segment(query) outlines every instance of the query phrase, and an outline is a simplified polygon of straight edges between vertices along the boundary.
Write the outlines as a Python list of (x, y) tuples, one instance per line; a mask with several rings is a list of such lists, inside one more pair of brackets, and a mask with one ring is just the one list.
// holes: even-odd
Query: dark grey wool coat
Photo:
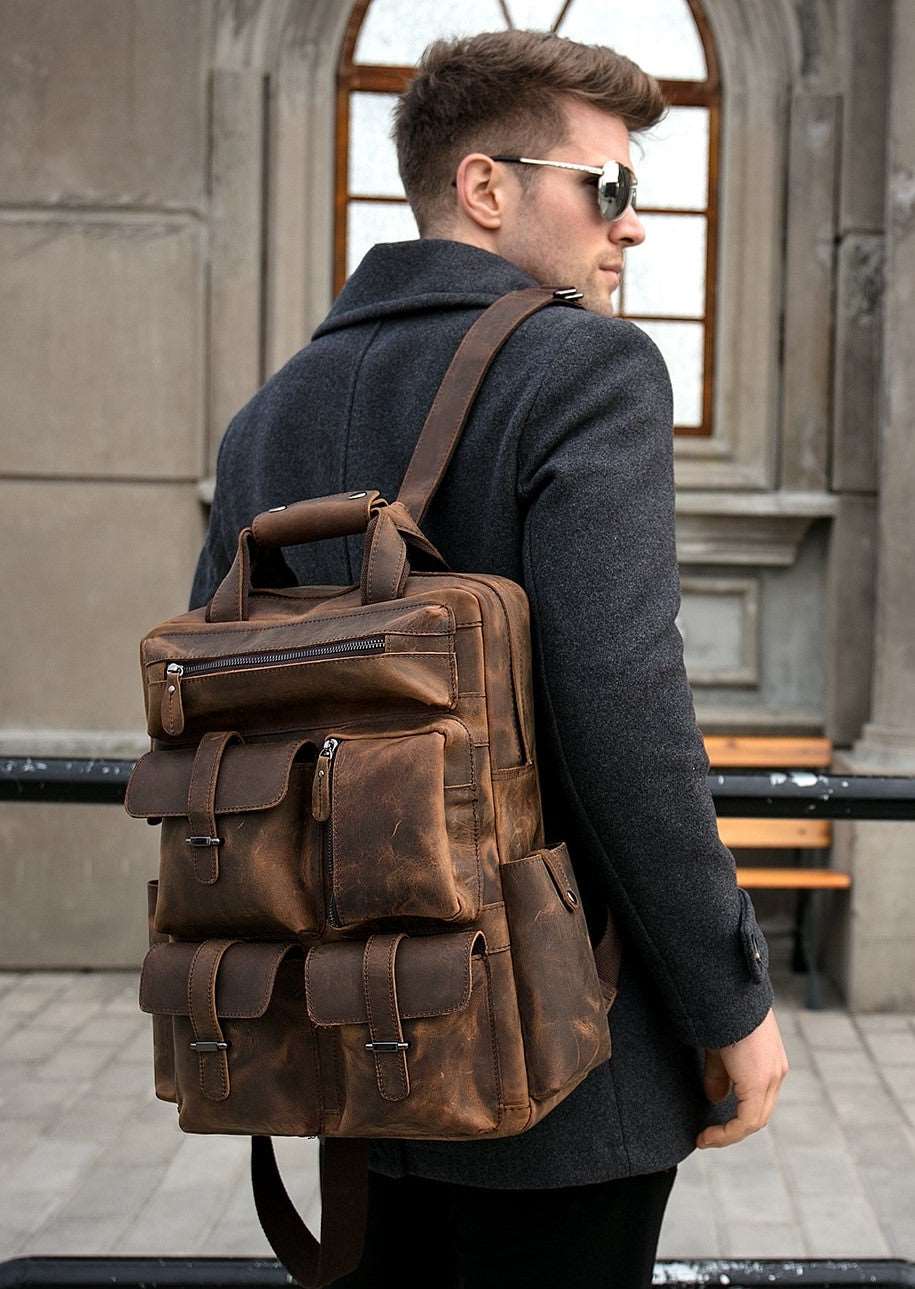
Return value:
[[(735, 1042), (759, 1025), (772, 1003), (767, 947), (748, 896), (736, 886), (734, 857), (720, 841), (707, 780), (708, 764), (683, 663), (675, 537), (671, 388), (666, 367), (654, 343), (632, 323), (566, 307), (549, 307), (525, 322), (495, 360), (423, 528), (454, 570), (498, 573), (524, 585), (531, 604), (537, 743), (548, 841), (568, 841), (593, 932), (600, 928), (602, 905), (610, 904), (624, 939), (619, 996), (610, 1011), (613, 1055), (534, 1128), (518, 1137), (472, 1142), (373, 1142), (370, 1166), (389, 1175), (411, 1174), (485, 1187), (545, 1188), (588, 1183), (669, 1168), (690, 1153), (703, 1126), (732, 1117), (734, 1095), (713, 1108), (703, 1095), (703, 1049)], [(356, 269), (312, 339), (234, 417), (221, 444), (211, 521), (192, 589), (191, 608), (207, 601), (231, 564), (238, 532), (258, 511), (303, 498), (372, 487), (393, 501), (434, 392), (462, 336), (484, 307), (509, 290), (535, 284), (527, 274), (499, 256), (452, 240), (426, 239), (375, 246)], [(358, 583), (361, 537), (293, 547), (286, 557), (302, 583)]]

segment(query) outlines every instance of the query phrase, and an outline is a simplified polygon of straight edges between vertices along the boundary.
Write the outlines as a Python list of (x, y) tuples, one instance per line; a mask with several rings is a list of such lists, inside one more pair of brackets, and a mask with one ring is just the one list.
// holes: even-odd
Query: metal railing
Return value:
[[(875, 820), (915, 820), (915, 776), (855, 776), (786, 769), (782, 771), (714, 773), (707, 778), (719, 817), (761, 817)], [(16, 756), (0, 758), (0, 800), (114, 804), (122, 802), (134, 760), (125, 759)]]

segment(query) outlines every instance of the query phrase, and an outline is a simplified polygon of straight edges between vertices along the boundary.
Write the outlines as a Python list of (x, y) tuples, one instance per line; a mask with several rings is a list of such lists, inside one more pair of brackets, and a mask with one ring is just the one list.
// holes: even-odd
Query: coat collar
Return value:
[(465, 243), (443, 239), (424, 238), (410, 241), (376, 244), (366, 255), (345, 284), (326, 318), (313, 333), (313, 339), (344, 327), (390, 316), (448, 308), (484, 308), (501, 296), (516, 289), (539, 285), (530, 275), (501, 256)]

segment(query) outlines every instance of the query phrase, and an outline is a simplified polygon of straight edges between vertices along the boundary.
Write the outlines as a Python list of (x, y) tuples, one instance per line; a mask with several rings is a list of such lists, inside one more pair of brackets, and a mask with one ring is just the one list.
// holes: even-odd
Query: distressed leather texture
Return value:
[[(373, 491), (305, 500), (259, 515), (239, 535), (236, 562), (208, 604), (155, 627), (141, 643), (141, 665), (151, 750), (133, 770), (125, 801), (129, 814), (162, 826), (159, 880), (149, 885), (151, 945), (141, 972), (140, 1007), (153, 1016), (157, 1096), (176, 1102), (184, 1131), (466, 1141), (519, 1134), (534, 1125), (612, 1054), (607, 1011), (616, 996), (620, 944), (612, 918), (594, 954), (568, 849), (545, 840), (535, 743), (528, 603), (521, 585), (494, 574), (452, 572), (419, 528), (494, 352), (525, 316), (555, 301), (549, 289), (507, 295), (483, 315), (461, 346), (430, 413), (399, 499), (388, 502)], [(366, 532), (360, 583), (338, 587), (298, 586), (282, 558), (281, 545), (348, 535)], [(325, 1267), (294, 1268), (302, 1283), (320, 1283)]]

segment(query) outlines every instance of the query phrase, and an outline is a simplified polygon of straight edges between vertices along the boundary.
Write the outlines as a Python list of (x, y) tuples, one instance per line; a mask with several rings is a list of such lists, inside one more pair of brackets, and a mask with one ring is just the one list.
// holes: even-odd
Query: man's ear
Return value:
[(473, 153), (465, 156), (459, 164), (454, 181), (456, 189), (458, 211), (478, 226), (489, 231), (496, 231), (501, 227), (506, 211), (507, 193), (504, 170), (483, 153)]

